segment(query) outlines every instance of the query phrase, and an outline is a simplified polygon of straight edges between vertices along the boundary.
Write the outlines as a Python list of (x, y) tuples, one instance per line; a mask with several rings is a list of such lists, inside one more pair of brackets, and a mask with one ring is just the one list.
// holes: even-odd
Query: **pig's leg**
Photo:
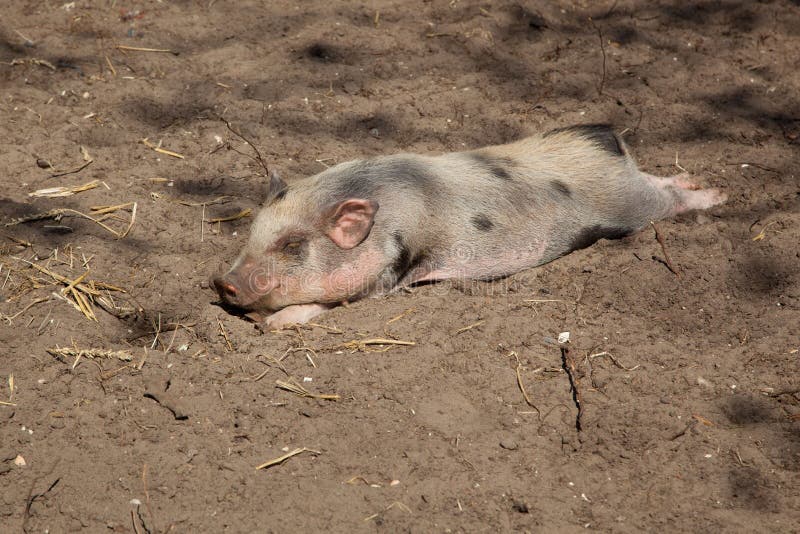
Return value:
[(700, 190), (702, 187), (694, 182), (688, 173), (682, 173), (674, 176), (664, 177), (655, 176), (647, 173), (641, 173), (650, 183), (661, 189), (668, 187), (672, 187), (687, 190)]
[(669, 193), (674, 199), (674, 204), (671, 211), (673, 215), (696, 209), (707, 209), (724, 202), (728, 198), (723, 192), (717, 189), (703, 189), (691, 179), (687, 172), (668, 177), (660, 177), (642, 173), (646, 180), (658, 189)]
[(302, 324), (332, 308), (335, 305), (313, 303), (313, 304), (290, 305), (272, 314), (266, 318), (266, 326), (269, 328), (282, 328), (291, 324)]

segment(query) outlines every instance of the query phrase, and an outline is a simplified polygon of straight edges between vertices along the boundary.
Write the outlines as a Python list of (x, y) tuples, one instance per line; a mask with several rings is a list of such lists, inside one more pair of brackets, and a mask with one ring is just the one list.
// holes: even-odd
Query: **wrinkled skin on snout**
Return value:
[(302, 187), (290, 190), (280, 178), (272, 174), (265, 204), (253, 224), (248, 242), (229, 271), (214, 278), (212, 282), (223, 303), (247, 311), (252, 319), (260, 320), (265, 314), (268, 327), (279, 327), (290, 323), (303, 322), (334, 305), (365, 295), (372, 290), (387, 262), (378, 249), (367, 241), (379, 207), (376, 201), (351, 198), (318, 206)]

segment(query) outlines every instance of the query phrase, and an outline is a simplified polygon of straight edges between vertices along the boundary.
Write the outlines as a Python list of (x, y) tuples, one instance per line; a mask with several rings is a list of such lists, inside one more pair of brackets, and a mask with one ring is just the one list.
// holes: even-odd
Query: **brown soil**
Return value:
[[(453, 1), (95, 2), (7, 2), (0, 25), (1, 222), (53, 209), (137, 203), (136, 221), (124, 239), (79, 216), (29, 222), (1, 228), (0, 530), (37, 532), (480, 531), (797, 531), (800, 518), (800, 339), (800, 185), (797, 177), (800, 122), (800, 9), (797, 1), (624, 1), (482, 2)], [(508, 141), (533, 131), (585, 122), (610, 122), (619, 127), (645, 171), (667, 176), (682, 168), (730, 195), (728, 204), (657, 225), (679, 277), (667, 270), (652, 228), (620, 241), (604, 241), (553, 263), (494, 283), (430, 286), (337, 309), (309, 328), (265, 333), (221, 309), (205, 280), (242, 245), (252, 217), (214, 224), (200, 221), (257, 207), (263, 195), (263, 170), (218, 117), (229, 119), (289, 181), (354, 157), (407, 151), (442, 152)], [(59, 296), (63, 286), (21, 260), (31, 261), (61, 275), (120, 286), (93, 322)], [(554, 337), (569, 330), (582, 404), (582, 431), (576, 430), (576, 406)], [(55, 358), (45, 351), (56, 346), (129, 351), (134, 360)], [(338, 393), (339, 401), (305, 398), (275, 387), (286, 371), (313, 393)], [(33, 190), (93, 181), (101, 186), (64, 198), (32, 198)], [(348, 341), (381, 337), (415, 342), (355, 351)], [(255, 466), (303, 446), (312, 449), (264, 471)], [(131, 214), (122, 209), (104, 223), (122, 232)], [(142, 138), (186, 157), (182, 160), (147, 147)], [(170, 49), (171, 53), (120, 50), (117, 45)], [(76, 173), (51, 177), (84, 165), (81, 145), (94, 162)], [(532, 405), (527, 405), (518, 386), (514, 357)]]

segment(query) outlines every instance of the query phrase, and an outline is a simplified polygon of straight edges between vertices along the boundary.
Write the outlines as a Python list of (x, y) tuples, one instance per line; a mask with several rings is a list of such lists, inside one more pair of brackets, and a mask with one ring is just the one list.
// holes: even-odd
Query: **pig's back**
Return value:
[(603, 237), (616, 238), (624, 236), (669, 213), (671, 201), (639, 172), (620, 140), (606, 138), (597, 139), (567, 130), (531, 137), (510, 144), (485, 148), (475, 151), (442, 155), (429, 161), (440, 185), (436, 197), (431, 201), (442, 242), (451, 249), (442, 252), (446, 259), (434, 278), (464, 277), (471, 278), (489, 278), (508, 274), (550, 261), (577, 248), (582, 248)]

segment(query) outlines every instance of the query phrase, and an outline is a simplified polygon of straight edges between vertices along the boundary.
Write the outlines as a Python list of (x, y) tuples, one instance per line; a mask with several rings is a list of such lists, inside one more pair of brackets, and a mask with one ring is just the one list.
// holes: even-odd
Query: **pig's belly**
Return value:
[(408, 284), (431, 281), (453, 279), (492, 279), (510, 275), (525, 269), (540, 265), (552, 259), (544, 256), (548, 245), (547, 241), (542, 240), (537, 242), (530, 242), (525, 245), (514, 248), (510, 250), (500, 251), (491, 246), (472, 245), (466, 241), (448, 251), (431, 267), (419, 269), (408, 277)]

